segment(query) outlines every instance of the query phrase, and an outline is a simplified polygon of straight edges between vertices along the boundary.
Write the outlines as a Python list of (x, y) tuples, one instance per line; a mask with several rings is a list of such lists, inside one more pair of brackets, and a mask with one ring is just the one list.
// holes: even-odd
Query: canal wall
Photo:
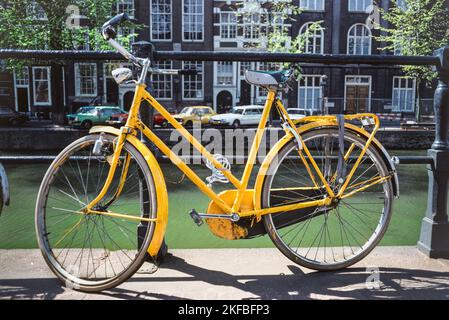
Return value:
[[(87, 134), (87, 131), (68, 128), (0, 128), (0, 151), (5, 152), (19, 152), (56, 151), (61, 150), (70, 143)], [(387, 149), (393, 149), (422, 150), (429, 149), (434, 139), (434, 131), (430, 130), (422, 130), (391, 128), (380, 129), (376, 136)], [(211, 129), (213, 130), (196, 130), (195, 135), (197, 139), (201, 139), (206, 144), (212, 140), (217, 145), (222, 144), (226, 151), (230, 146), (236, 150), (247, 150), (254, 136), (255, 129), (240, 129), (240, 131)], [(169, 129), (155, 129), (156, 134), (171, 147), (182, 141), (179, 134)], [(283, 135), (283, 130), (276, 128), (272, 128), (267, 131), (266, 141), (268, 145)], [(245, 139), (236, 138), (243, 135)], [(220, 142), (216, 139), (221, 135)]]

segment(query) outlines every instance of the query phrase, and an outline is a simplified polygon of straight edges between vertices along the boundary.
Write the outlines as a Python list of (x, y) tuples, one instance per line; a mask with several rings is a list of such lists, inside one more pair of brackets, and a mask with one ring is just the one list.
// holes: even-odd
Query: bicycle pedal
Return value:
[(192, 209), (189, 214), (190, 214), (190, 216), (197, 226), (200, 226), (204, 224), (203, 220), (199, 214), (197, 213), (195, 209)]

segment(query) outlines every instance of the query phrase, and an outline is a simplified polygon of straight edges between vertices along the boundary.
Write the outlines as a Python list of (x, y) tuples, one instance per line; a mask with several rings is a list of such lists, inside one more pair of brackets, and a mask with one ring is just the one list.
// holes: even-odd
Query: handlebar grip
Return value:
[(180, 75), (189, 76), (194, 75), (198, 75), (199, 73), (199, 71), (194, 69), (185, 69), (183, 70), (179, 70), (178, 73)]
[(115, 16), (105, 23), (104, 24), (102, 28), (104, 29), (108, 27), (114, 27), (122, 23), (122, 22), (130, 20), (129, 15), (128, 17), (127, 13), (122, 13)]
[(117, 34), (115, 27), (122, 23), (122, 22), (130, 20), (129, 16), (125, 13), (121, 13), (112, 18), (108, 21), (102, 26), (102, 33), (103, 37), (107, 42), (111, 39), (115, 39)]

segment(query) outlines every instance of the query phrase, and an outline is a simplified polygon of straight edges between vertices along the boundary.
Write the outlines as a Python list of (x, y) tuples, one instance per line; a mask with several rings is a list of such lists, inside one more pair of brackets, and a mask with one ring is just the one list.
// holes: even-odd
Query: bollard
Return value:
[(449, 46), (436, 50), (435, 54), (439, 59), (440, 63), (437, 67), (438, 77), (438, 85), (435, 92), (434, 106), (436, 127), (435, 130), (435, 141), (427, 155), (433, 159), (433, 167), (430, 165), (427, 166), (429, 178), (428, 201), (426, 215), (423, 220), (422, 225), (420, 239), (418, 243), (418, 249), (427, 255), (432, 258), (449, 258), (449, 234), (448, 205), (449, 159), (449, 143), (448, 139), (449, 121)]

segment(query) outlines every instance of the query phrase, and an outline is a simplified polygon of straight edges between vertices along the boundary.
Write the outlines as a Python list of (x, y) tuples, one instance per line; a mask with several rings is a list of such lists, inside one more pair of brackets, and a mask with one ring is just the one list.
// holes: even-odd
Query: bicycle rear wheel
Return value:
[[(109, 191), (100, 202), (98, 210), (105, 212), (110, 211), (124, 216), (116, 217), (100, 214), (84, 214), (79, 211), (98, 195), (105, 182), (114, 150), (115, 135), (103, 135), (103, 145), (99, 154), (94, 155), (94, 147), (101, 135), (89, 135), (71, 144), (60, 154), (47, 171), (40, 188), (36, 206), (36, 229), (39, 246), (46, 261), (51, 269), (66, 286), (82, 291), (93, 292), (113, 288), (129, 278), (139, 269), (145, 260), (154, 229), (154, 222), (141, 222), (140, 218), (156, 219), (157, 213), (154, 181), (144, 157), (128, 141), (124, 144), (119, 163)], [(121, 176), (127, 171), (126, 178), (121, 193), (115, 198)], [(126, 158), (129, 157), (129, 165), (126, 171)]]
[[(367, 255), (379, 242), (387, 229), (392, 210), (393, 192), (391, 178), (370, 186), (377, 179), (391, 175), (375, 146), (371, 144), (349, 183), (346, 194), (359, 188), (367, 187), (366, 189), (327, 207), (315, 207), (289, 212), (264, 216), (264, 224), (268, 234), (279, 250), (291, 260), (307, 268), (324, 271), (335, 270), (347, 267), (357, 262)], [(276, 160), (271, 164), (263, 186), (262, 207), (265, 208), (294, 203), (311, 201), (326, 198), (328, 194), (316, 174), (312, 177), (299, 157), (296, 141), (293, 139), (281, 149)], [(336, 127), (310, 131), (303, 135), (303, 140), (335, 193), (340, 189), (342, 180), (338, 181), (337, 169), (338, 161), (339, 136)], [(349, 156), (346, 162), (346, 175), (350, 172), (365, 145), (366, 140), (352, 132), (345, 132), (345, 151)], [(348, 150), (352, 150), (349, 155)]]

